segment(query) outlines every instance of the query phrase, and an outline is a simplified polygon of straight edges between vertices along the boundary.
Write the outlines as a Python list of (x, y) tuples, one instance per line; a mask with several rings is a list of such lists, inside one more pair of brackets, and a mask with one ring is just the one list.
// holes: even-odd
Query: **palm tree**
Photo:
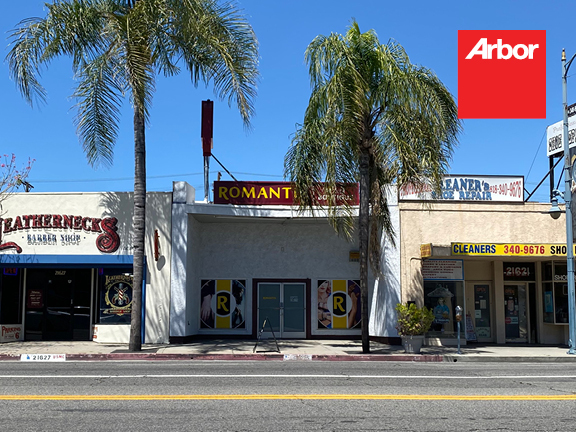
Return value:
[(112, 163), (114, 146), (117, 138), (120, 108), (124, 96), (128, 95), (133, 109), (134, 143), (135, 159), (133, 239), (134, 257), (134, 281), (129, 350), (141, 351), (141, 306), (144, 262), (146, 179), (145, 152), (145, 125), (148, 120), (157, 75), (172, 76), (179, 73), (181, 63), (188, 69), (193, 84), (212, 83), (216, 94), (231, 105), (234, 101), (247, 127), (252, 114), (258, 76), (258, 50), (256, 37), (251, 27), (233, 3), (220, 4), (215, 0), (55, 0), (47, 6), (48, 10), (45, 18), (24, 19), (11, 33), (12, 46), (7, 57), (11, 74), (24, 98), (31, 104), (45, 101), (45, 91), (39, 82), (40, 70), (59, 56), (71, 56), (77, 85), (73, 95), (77, 101), (77, 130), (89, 163), (93, 165)]
[[(357, 21), (353, 21), (345, 35), (332, 33), (328, 36), (317, 36), (307, 48), (305, 56), (311, 78), (312, 92), (305, 114), (303, 124), (299, 126), (285, 160), (285, 174), (293, 182), (302, 209), (312, 209), (320, 203), (313, 192), (318, 183), (326, 182), (325, 190), (333, 191), (343, 183), (359, 183), (360, 197), (358, 225), (360, 264), (362, 330), (362, 347), (364, 354), (370, 351), (368, 328), (368, 261), (376, 275), (380, 275), (380, 235), (382, 231), (393, 242), (393, 231), (384, 187), (391, 185), (400, 186), (409, 183), (422, 187), (426, 183), (438, 190), (442, 176), (446, 170), (461, 127), (453, 97), (432, 71), (412, 64), (403, 48), (393, 41), (382, 45), (373, 30), (361, 34)], [(356, 227), (351, 206), (337, 206), (336, 194), (331, 192), (326, 209), (330, 220), (339, 233), (351, 238)]]

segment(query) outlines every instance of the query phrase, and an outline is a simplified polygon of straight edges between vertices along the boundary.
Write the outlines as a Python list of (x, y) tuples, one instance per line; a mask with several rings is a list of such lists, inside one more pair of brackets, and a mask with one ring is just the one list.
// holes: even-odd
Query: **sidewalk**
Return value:
[(277, 352), (274, 340), (260, 341), (254, 353), (255, 340), (219, 340), (196, 341), (188, 344), (144, 344), (140, 353), (129, 352), (127, 344), (102, 344), (90, 341), (82, 342), (12, 342), (0, 344), (0, 361), (19, 361), (22, 354), (65, 354), (67, 360), (279, 360), (283, 361), (298, 360), (342, 361), (395, 361), (446, 362), (478, 361), (491, 362), (501, 361), (508, 362), (576, 362), (576, 355), (567, 355), (567, 347), (551, 346), (481, 345), (466, 345), (461, 348), (461, 354), (457, 353), (457, 347), (423, 347), (421, 354), (406, 354), (401, 346), (380, 344), (376, 342), (371, 342), (371, 352), (367, 355), (362, 354), (361, 341), (353, 340), (331, 341), (317, 340), (278, 340), (280, 352)]

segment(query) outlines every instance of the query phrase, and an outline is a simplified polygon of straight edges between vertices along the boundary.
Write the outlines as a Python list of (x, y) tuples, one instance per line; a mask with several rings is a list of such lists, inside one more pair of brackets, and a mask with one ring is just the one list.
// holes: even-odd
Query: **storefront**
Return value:
[[(194, 189), (184, 182), (176, 182), (174, 191), (172, 215), (172, 270), (170, 328), (171, 342), (182, 342), (201, 337), (233, 337), (254, 339), (262, 329), (264, 336), (274, 335), (278, 338), (359, 338), (361, 333), (358, 249), (357, 240), (350, 241), (338, 236), (321, 209), (312, 214), (300, 214), (294, 206), (290, 184), (282, 182), (214, 182), (215, 204), (194, 201)], [(382, 281), (369, 276), (370, 335), (383, 338), (395, 337), (394, 307), (399, 300), (399, 251), (388, 242), (384, 242), (386, 258), (381, 265), (385, 276)], [(390, 196), (394, 223), (398, 226), (398, 214), (395, 196)]]
[[(67, 194), (23, 193), (10, 195), (3, 203), (3, 212), (0, 222), (0, 311), (1, 341), (24, 340), (64, 341), (91, 340), (98, 342), (128, 342), (132, 297), (132, 257), (130, 244), (132, 220), (132, 199), (129, 193), (71, 193)], [(142, 336), (146, 342), (168, 341), (167, 315), (169, 300), (169, 288), (158, 289), (169, 285), (169, 240), (170, 194), (149, 194), (148, 233), (163, 233), (162, 252), (157, 237), (148, 234), (147, 245), (147, 277), (143, 287), (144, 299)], [(158, 253), (153, 254), (155, 245)]]
[(522, 177), (452, 176), (445, 179), (447, 187), (442, 197), (400, 195), (402, 286), (402, 301), (415, 301), (433, 308), (437, 317), (426, 339), (429, 344), (447, 345), (455, 343), (456, 329), (453, 317), (455, 306), (464, 307), (466, 317), (461, 328), (461, 340), (503, 344), (508, 343), (563, 344), (568, 341), (565, 231), (565, 220), (554, 220), (547, 214), (551, 204), (525, 202), (517, 195), (518, 188), (523, 189)]

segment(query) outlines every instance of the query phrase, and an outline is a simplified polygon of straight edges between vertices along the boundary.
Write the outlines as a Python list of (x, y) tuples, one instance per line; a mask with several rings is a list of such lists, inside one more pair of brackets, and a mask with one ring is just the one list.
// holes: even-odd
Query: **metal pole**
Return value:
[(204, 156), (204, 186), (205, 198), (205, 202), (209, 202), (209, 164), (210, 156)]
[(458, 321), (457, 324), (457, 341), (458, 345), (457, 354), (461, 354), (461, 350), (460, 333), (460, 321)]
[(563, 102), (563, 147), (565, 162), (564, 174), (565, 180), (565, 186), (564, 197), (566, 209), (567, 274), (568, 292), (569, 332), (569, 350), (566, 354), (576, 354), (575, 345), (576, 330), (575, 314), (576, 310), (575, 293), (574, 264), (573, 225), (572, 227), (571, 190), (570, 159), (570, 155), (568, 139), (568, 123), (567, 100), (567, 73), (572, 60), (571, 60), (567, 67), (565, 51), (563, 49), (562, 54), (562, 80)]

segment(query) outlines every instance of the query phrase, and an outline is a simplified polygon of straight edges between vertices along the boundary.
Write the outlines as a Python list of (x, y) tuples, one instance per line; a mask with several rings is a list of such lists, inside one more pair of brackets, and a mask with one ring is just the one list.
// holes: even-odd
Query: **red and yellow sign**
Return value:
[[(223, 181), (214, 181), (214, 204), (262, 205), (296, 205), (294, 191), (290, 182), (245, 182)], [(359, 199), (358, 184), (344, 184), (338, 187), (335, 196), (336, 204), (358, 205)], [(327, 205), (329, 197), (322, 184), (318, 184), (317, 197), (318, 205)]]

